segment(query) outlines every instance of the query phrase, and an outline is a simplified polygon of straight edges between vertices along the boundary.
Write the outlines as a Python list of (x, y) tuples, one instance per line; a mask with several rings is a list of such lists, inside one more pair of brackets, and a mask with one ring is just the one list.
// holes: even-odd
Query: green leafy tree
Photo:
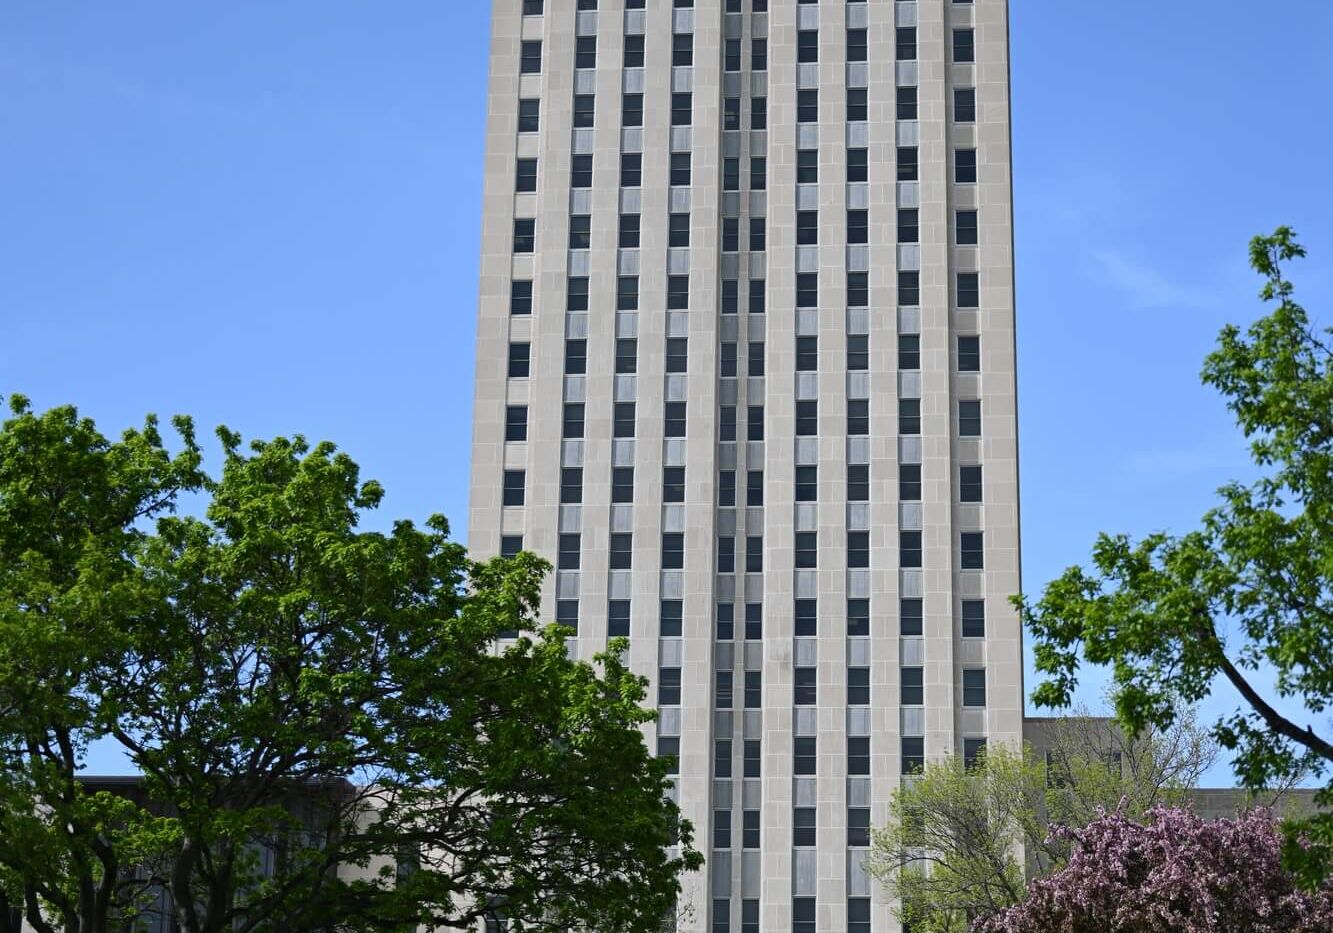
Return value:
[[(1260, 788), (1310, 775), (1325, 776), (1333, 764), (1333, 743), (1326, 713), (1333, 698), (1333, 355), (1330, 330), (1315, 330), (1283, 273), (1282, 264), (1306, 254), (1291, 229), (1283, 227), (1250, 243), (1251, 266), (1266, 280), (1260, 296), (1276, 307), (1244, 331), (1229, 325), (1204, 363), (1202, 380), (1222, 393), (1246, 438), (1261, 477), (1250, 484), (1234, 482), (1219, 490), (1220, 500), (1195, 530), (1180, 536), (1156, 533), (1136, 542), (1124, 535), (1101, 535), (1094, 546), (1092, 568), (1071, 567), (1035, 601), (1018, 600), (1024, 621), (1035, 637), (1036, 668), (1049, 677), (1033, 694), (1040, 706), (1065, 706), (1077, 684), (1080, 660), (1111, 666), (1117, 716), (1131, 731), (1171, 721), (1178, 703), (1202, 700), (1220, 676), (1240, 693), (1245, 705), (1216, 723), (1215, 736), (1233, 754), (1237, 775), (1247, 788)], [(1333, 812), (1286, 823), (1286, 856), (1305, 884), (1315, 884), (1333, 870)], [(1253, 681), (1260, 669), (1273, 672), (1275, 695), (1304, 709), (1300, 720), (1283, 714)], [(1333, 787), (1324, 787), (1318, 800), (1333, 807)]]
[[(667, 798), (666, 764), (648, 755), (639, 729), (654, 715), (644, 708), (645, 683), (625, 669), (618, 644), (591, 664), (569, 659), (563, 629), (537, 625), (537, 594), (548, 565), (533, 556), (471, 562), (438, 516), (421, 529), (402, 520), (386, 534), (358, 530), (360, 517), (379, 504), (383, 491), (329, 443), (310, 447), (300, 438), (251, 443), (220, 429), (225, 458), (220, 478), (206, 477), (188, 420), (178, 421), (183, 451), (169, 455), (153, 423), (113, 444), (67, 407), (36, 416), (17, 398), (0, 433), (0, 626), (0, 832), (22, 844), (0, 846), (0, 886), (42, 933), (128, 930), (166, 902), (185, 931), (406, 930), (420, 923), (460, 930), (500, 915), (516, 930), (655, 931), (674, 903), (681, 873), (701, 865), (689, 826)], [(143, 776), (135, 794), (96, 791), (77, 776), (87, 745), (98, 738), (116, 742)], [(182, 494), (206, 493), (202, 518), (172, 514)], [(512, 647), (495, 650), (501, 632), (524, 633)]]
[(1023, 901), (1030, 878), (1043, 877), (1066, 863), (1070, 854), (1069, 837), (1050, 834), (1051, 825), (1085, 827), (1106, 807), (1138, 819), (1156, 805), (1179, 803), (1215, 758), (1215, 748), (1186, 711), (1171, 728), (1131, 739), (1104, 718), (1092, 717), (1080, 710), (1076, 716), (1045, 722), (1042, 748), (995, 746), (971, 769), (960, 757), (928, 764), (920, 776), (903, 782), (892, 798), (888, 823), (874, 833), (868, 869), (897, 904), (898, 917), (920, 933), (965, 933), (972, 923)]

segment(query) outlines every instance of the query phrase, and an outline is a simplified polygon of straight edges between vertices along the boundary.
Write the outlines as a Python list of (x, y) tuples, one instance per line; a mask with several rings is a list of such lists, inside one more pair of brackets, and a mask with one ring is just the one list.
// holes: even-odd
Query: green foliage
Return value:
[[(1333, 698), (1333, 355), (1329, 330), (1315, 331), (1282, 272), (1283, 263), (1305, 255), (1292, 230), (1284, 227), (1251, 242), (1250, 264), (1266, 279), (1260, 297), (1277, 306), (1245, 331), (1229, 325), (1204, 364), (1203, 381), (1221, 391), (1249, 443), (1253, 459), (1264, 475), (1250, 484), (1232, 483), (1219, 490), (1220, 504), (1203, 516), (1199, 529), (1177, 537), (1159, 532), (1134, 543), (1126, 535), (1101, 535), (1094, 546), (1092, 568), (1071, 567), (1034, 602), (1018, 599), (1025, 623), (1035, 636), (1036, 667), (1049, 678), (1033, 692), (1041, 706), (1065, 706), (1077, 683), (1080, 660), (1112, 666), (1116, 714), (1130, 730), (1170, 722), (1179, 703), (1202, 700), (1220, 675), (1240, 692), (1247, 706), (1215, 724), (1215, 736), (1233, 754), (1238, 777), (1253, 790), (1333, 768), (1333, 743), (1313, 727), (1284, 717), (1249, 680), (1261, 668), (1275, 673), (1277, 696), (1298, 702), (1311, 717), (1326, 713)], [(1325, 814), (1286, 825), (1290, 865), (1308, 885), (1333, 871), (1333, 814)], [(1333, 807), (1333, 787), (1325, 787), (1320, 802)]]
[[(676, 897), (680, 872), (700, 866), (690, 829), (667, 799), (666, 766), (649, 755), (638, 730), (654, 715), (643, 707), (645, 684), (625, 668), (619, 644), (590, 664), (569, 659), (563, 629), (537, 624), (537, 600), (547, 564), (531, 555), (474, 563), (437, 516), (422, 529), (402, 520), (387, 535), (358, 530), (360, 516), (380, 503), (383, 491), (329, 443), (310, 447), (301, 437), (249, 444), (222, 428), (225, 461), (220, 479), (205, 476), (189, 420), (177, 420), (182, 452), (170, 456), (152, 422), (112, 444), (68, 407), (37, 416), (18, 398), (0, 432), (0, 759), (0, 888), (38, 930), (111, 931), (152, 909), (145, 898), (167, 889), (185, 931), (400, 930), (421, 922), (463, 928), (500, 909), (516, 930), (654, 931)], [(116, 741), (144, 777), (134, 792), (96, 791), (76, 777), (90, 741)], [(173, 514), (182, 494), (207, 492), (204, 517)], [(501, 653), (496, 638), (513, 629), (524, 636)]]
[(1081, 827), (1093, 821), (1101, 809), (1117, 810), (1137, 819), (1159, 804), (1177, 802), (1213, 760), (1213, 747), (1197, 730), (1188, 711), (1172, 729), (1131, 740), (1106, 720), (1085, 715), (1045, 722), (1044, 749), (1025, 746), (1019, 752), (1002, 745), (991, 747), (979, 765), (969, 770), (959, 758), (928, 764), (920, 776), (903, 782), (891, 800), (889, 822), (873, 834), (869, 870), (896, 903), (899, 918), (921, 933), (963, 933), (979, 918), (989, 917), (1023, 900), (1029, 878), (1044, 876), (1064, 865), (1070, 856), (1069, 838), (1049, 834), (1051, 824)]

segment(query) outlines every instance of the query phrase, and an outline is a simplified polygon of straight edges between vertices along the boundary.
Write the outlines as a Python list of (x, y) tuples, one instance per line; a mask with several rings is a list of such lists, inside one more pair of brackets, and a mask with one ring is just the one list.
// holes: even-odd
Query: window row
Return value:
[[(818, 569), (820, 546), (817, 532), (795, 532), (792, 561), (795, 569)], [(960, 532), (959, 568), (963, 570), (984, 570), (984, 532)], [(921, 531), (899, 530), (899, 568), (918, 569), (923, 567), (923, 540)], [(846, 566), (850, 569), (870, 568), (870, 544), (868, 531), (848, 531), (846, 548)], [(743, 537), (744, 551), (739, 565), (744, 573), (762, 573), (764, 568), (764, 544), (762, 535), (748, 535)], [(720, 535), (717, 541), (716, 571), (727, 575), (737, 572), (738, 564), (738, 536)], [(664, 552), (664, 569), (677, 569), (666, 565)], [(523, 471), (507, 471), (514, 474)]]

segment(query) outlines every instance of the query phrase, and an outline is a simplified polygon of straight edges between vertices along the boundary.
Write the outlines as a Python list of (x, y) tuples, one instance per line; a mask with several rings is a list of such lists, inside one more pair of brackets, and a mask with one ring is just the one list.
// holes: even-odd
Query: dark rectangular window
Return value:
[(668, 337), (666, 343), (666, 373), (682, 373), (687, 371), (688, 353), (688, 339), (683, 337)]
[(900, 270), (897, 276), (898, 305), (903, 306), (918, 306), (920, 302), (920, 271), (906, 270)]
[(530, 344), (526, 342), (510, 343), (508, 359), (508, 376), (516, 378), (528, 377), (530, 370)]
[(819, 121), (818, 89), (800, 89), (797, 93), (797, 123), (814, 123)]
[(718, 537), (717, 564), (717, 573), (735, 573), (735, 537), (727, 535)]
[(957, 245), (978, 245), (978, 210), (958, 210), (955, 216), (955, 241)]
[(796, 220), (797, 245), (813, 245), (818, 243), (818, 230), (819, 226), (818, 211), (814, 210), (797, 211)]
[(922, 533), (918, 531), (901, 530), (900, 535), (900, 568), (922, 568)]
[(764, 407), (760, 405), (748, 405), (747, 410), (747, 441), (764, 441)]
[(852, 847), (868, 847), (870, 843), (870, 810), (866, 808), (847, 808), (847, 846)]
[(638, 248), (640, 244), (641, 218), (639, 214), (621, 214), (619, 218), (619, 227), (618, 242), (620, 248)]
[(543, 11), (544, 0), (523, 0), (523, 4), (522, 11), (523, 15), (541, 15)]
[(986, 707), (986, 673), (984, 669), (964, 669), (962, 673), (963, 683), (963, 707)]
[(816, 667), (794, 667), (794, 704), (800, 706), (811, 706), (816, 704), (818, 697)]
[(630, 600), (611, 600), (608, 604), (608, 637), (628, 637), (630, 633)]
[(568, 402), (563, 405), (562, 420), (562, 436), (567, 439), (581, 439), (584, 435), (585, 411), (584, 403), (576, 403)]
[(791, 929), (792, 933), (817, 933), (816, 920), (816, 897), (793, 897), (792, 902), (792, 924)]
[(674, 186), (686, 186), (691, 183), (692, 161), (690, 152), (677, 152), (671, 154), (669, 166), (669, 183)]
[(847, 903), (847, 933), (871, 933), (871, 900), (867, 897), (849, 897)]
[(575, 94), (573, 108), (573, 128), (589, 128), (594, 126), (595, 112), (595, 96), (591, 94)]
[[(570, 277), (567, 282), (567, 311), (584, 311), (588, 310), (589, 294), (589, 282), (588, 277)], [(575, 235), (573, 226), (571, 228), (571, 242)], [(571, 222), (580, 218), (572, 217)]]
[(980, 437), (982, 433), (981, 412), (981, 400), (960, 400), (959, 405), (959, 435), (965, 437)]
[(764, 279), (749, 279), (749, 291), (746, 295), (746, 310), (753, 315), (762, 315), (764, 311)]
[(923, 668), (919, 667), (902, 667), (900, 673), (901, 692), (900, 699), (901, 704), (907, 706), (920, 706), (924, 704), (924, 691)]
[(637, 310), (639, 299), (638, 276), (617, 276), (616, 310)]
[(721, 293), (722, 314), (733, 314), (738, 312), (739, 298), (739, 282), (734, 279), (723, 279)]
[(749, 470), (747, 474), (747, 506), (757, 506), (764, 505), (764, 475), (763, 470)]
[(960, 502), (969, 503), (978, 503), (983, 501), (982, 465), (962, 465), (960, 469), (959, 498)]
[(659, 706), (680, 706), (681, 692), (681, 672), (679, 667), (664, 667), (659, 669), (658, 690), (658, 697), (657, 702)]
[(624, 67), (628, 68), (637, 67), (642, 67), (644, 63), (644, 35), (626, 35), (624, 46)]
[(728, 72), (737, 72), (741, 70), (741, 61), (742, 57), (741, 44), (740, 39), (726, 39), (724, 46), (724, 70)]
[(793, 847), (815, 847), (817, 834), (816, 808), (796, 807), (793, 811)]
[(540, 101), (536, 99), (521, 99), (519, 103), (518, 124), (518, 131), (522, 133), (539, 131), (540, 121)]
[(642, 179), (642, 155), (638, 153), (621, 153), (621, 173), (620, 184), (624, 187), (640, 187)]
[(525, 442), (527, 438), (528, 416), (528, 409), (526, 405), (511, 405), (506, 407), (505, 434), (505, 441)]
[(866, 706), (870, 704), (870, 671), (868, 667), (850, 667), (847, 672), (848, 676), (847, 685), (847, 702), (849, 706)]
[(905, 371), (920, 370), (920, 336), (915, 334), (900, 334), (898, 338), (898, 369)]
[(684, 437), (686, 433), (686, 402), (666, 402), (664, 406), (664, 437)]
[(818, 538), (816, 532), (796, 532), (794, 536), (794, 564), (797, 569), (813, 569), (817, 568), (818, 550)]
[(634, 502), (634, 467), (613, 467), (612, 474), (611, 502), (618, 504), (626, 504)]
[(983, 765), (988, 741), (984, 738), (964, 738), (963, 742), (964, 754), (964, 765), (966, 770), (971, 771)]
[(635, 436), (636, 414), (636, 407), (634, 402), (615, 402), (613, 409), (613, 438), (631, 438)]
[(803, 184), (818, 183), (818, 151), (811, 149), (802, 149), (797, 151), (797, 182)]
[(762, 603), (747, 603), (745, 607), (745, 640), (762, 640)]
[(817, 30), (798, 30), (797, 37), (797, 63), (812, 63), (818, 61), (818, 50), (819, 46)]
[(526, 315), (532, 313), (532, 280), (515, 280), (511, 282), (510, 313), (514, 315)]
[(953, 29), (953, 62), (958, 63), (970, 63), (975, 61), (975, 47), (974, 30), (970, 28)]
[[(731, 844), (731, 810), (714, 810), (713, 815), (713, 849), (729, 849)], [(728, 902), (724, 900), (716, 900), (715, 905), (720, 906), (725, 910)]]
[(897, 27), (895, 38), (895, 58), (899, 61), (908, 61), (917, 59), (917, 36), (915, 27)]
[(723, 159), (723, 191), (738, 191), (740, 188), (740, 161), (738, 157), (728, 157)]
[(723, 221), (722, 234), (722, 251), (727, 252), (739, 252), (739, 218), (725, 217)]
[(859, 29), (848, 29), (847, 34), (847, 62), (865, 62), (868, 58), (868, 50), (867, 29), (861, 28)]
[(540, 40), (522, 41), (520, 51), (520, 74), (531, 74), (540, 73), (542, 62), (542, 44)]
[(719, 472), (719, 488), (718, 497), (720, 506), (735, 506), (736, 478), (734, 470), (724, 470)]
[(977, 179), (977, 154), (975, 149), (956, 149), (954, 159), (955, 175), (954, 180), (958, 183), (975, 183)]
[(847, 182), (864, 182), (868, 180), (868, 150), (864, 148), (849, 148), (847, 152)]
[(533, 253), (535, 245), (535, 218), (514, 218), (513, 252), (518, 253)]
[(849, 502), (864, 502), (869, 501), (869, 464), (849, 464), (847, 471), (847, 497)]
[(816, 436), (818, 432), (818, 402), (815, 398), (806, 400), (797, 400), (795, 408), (795, 432), (797, 436)]
[(958, 368), (960, 372), (980, 372), (981, 366), (980, 337), (975, 335), (958, 336)]
[(905, 598), (900, 601), (900, 636), (921, 636), (923, 631), (923, 601), (918, 598)]
[(849, 307), (869, 307), (869, 272), (849, 272), (847, 274), (847, 303)]
[(627, 93), (622, 95), (622, 127), (638, 127), (643, 125), (643, 95), (639, 93)]
[(663, 503), (676, 503), (685, 501), (685, 468), (681, 466), (663, 466)]
[(847, 210), (847, 242), (853, 245), (864, 244), (868, 243), (868, 210)]
[(914, 181), (919, 180), (919, 162), (918, 147), (903, 147), (897, 148), (896, 157), (897, 181)]
[(848, 88), (846, 92), (847, 96), (846, 122), (865, 122), (868, 118), (868, 97), (866, 88)]
[(675, 33), (672, 38), (672, 66), (691, 66), (693, 62), (693, 35), (689, 33)]
[(925, 763), (924, 742), (924, 737), (901, 737), (901, 769), (903, 774), (917, 774), (923, 772)]
[(734, 442), (736, 438), (736, 428), (737, 420), (736, 405), (722, 405), (719, 412), (719, 440), (725, 442)]
[(558, 541), (557, 568), (564, 570), (576, 570), (580, 568), (581, 556), (581, 535), (576, 533), (570, 534), (559, 534)]
[(847, 404), (847, 436), (865, 436), (870, 434), (870, 428), (869, 400), (865, 399), (848, 399)]
[(976, 96), (974, 88), (955, 88), (954, 93), (954, 119), (956, 123), (973, 123), (976, 119)]
[(737, 346), (735, 342), (728, 341), (722, 343), (720, 349), (719, 364), (720, 376), (726, 378), (737, 377)]
[(796, 637), (817, 637), (818, 618), (817, 607), (817, 599), (796, 599), (794, 605), (794, 633)]
[(753, 38), (751, 41), (751, 71), (766, 71), (767, 67), (767, 42), (765, 38)]
[(766, 248), (766, 227), (765, 218), (761, 217), (753, 217), (750, 219), (749, 240), (749, 249), (754, 252), (763, 252)]
[(760, 810), (742, 810), (742, 844), (744, 849), (756, 849), (760, 848), (761, 834)]
[(852, 569), (863, 569), (870, 567), (869, 531), (848, 531), (847, 536), (847, 566)]
[(761, 742), (757, 740), (743, 740), (743, 776), (747, 778), (761, 778)]
[(521, 470), (505, 470), (503, 474), (502, 501), (503, 506), (523, 506), (525, 501), (525, 472)]
[(571, 187), (578, 189), (591, 187), (593, 178), (593, 167), (591, 154), (581, 154), (572, 156), (571, 163)]
[(719, 739), (715, 741), (714, 758), (714, 778), (729, 778), (732, 774), (732, 741), (728, 739)]
[(679, 774), (679, 737), (659, 736), (657, 740), (657, 757), (665, 760), (667, 765), (667, 774), (672, 775)]
[(763, 539), (761, 535), (755, 535), (746, 537), (746, 573), (761, 573), (763, 569)]
[(920, 501), (922, 492), (921, 465), (917, 464), (899, 463), (899, 501)]
[(793, 742), (794, 774), (800, 776), (817, 774), (816, 738), (812, 737), (794, 737)]
[(960, 565), (962, 570), (984, 570), (984, 549), (983, 532), (962, 532), (960, 538)]
[(681, 601), (668, 599), (660, 601), (659, 612), (659, 636), (664, 637), (680, 637), (682, 633), (683, 605)]
[(980, 307), (979, 296), (979, 273), (971, 272), (958, 272), (957, 277), (957, 307), (962, 308), (976, 308)]
[(678, 570), (683, 568), (684, 542), (682, 533), (662, 533), (661, 567), (665, 570)]
[(897, 242), (901, 244), (919, 243), (919, 213), (917, 209), (899, 209), (897, 213)]
[(850, 333), (846, 339), (846, 367), (849, 372), (864, 372), (870, 368), (870, 337), (864, 333)]
[(864, 598), (848, 598), (847, 603), (847, 636), (852, 637), (868, 637), (870, 633), (870, 615), (869, 600)]
[(637, 370), (637, 339), (632, 338), (617, 338), (615, 346), (615, 374), (634, 374)]
[(748, 709), (758, 709), (762, 707), (762, 675), (760, 671), (746, 671), (744, 675), (744, 706)]
[(899, 399), (899, 422), (898, 427), (900, 435), (920, 435), (921, 428), (920, 399)]
[(918, 119), (918, 88), (914, 86), (896, 88), (896, 116), (898, 120), (912, 121)]
[(692, 94), (688, 92), (676, 92), (671, 95), (671, 126), (687, 126), (692, 124)]
[[(741, 120), (741, 99), (737, 97), (725, 97), (723, 103), (723, 129), (730, 131), (739, 131)], [(738, 65), (739, 63), (739, 40), (727, 40), (728, 49), (734, 42), (737, 47)]]
[(985, 605), (983, 600), (961, 600), (961, 624), (962, 636), (966, 638), (985, 638)]
[(758, 191), (766, 190), (766, 157), (762, 156), (752, 156), (750, 163), (750, 177), (749, 186), (751, 190)]
[(818, 368), (818, 338), (813, 335), (796, 337), (796, 372), (815, 372)]
[(586, 373), (587, 353), (587, 339), (566, 339), (564, 371), (566, 375), (581, 375)]
[(523, 550), (523, 537), (520, 535), (506, 535), (501, 537), (500, 552), (500, 557), (513, 557)]
[(812, 502), (817, 501), (818, 490), (817, 477), (817, 466), (796, 466), (795, 471), (795, 502)]
[(575, 59), (575, 67), (582, 69), (591, 69), (596, 67), (596, 36), (580, 36), (576, 38)]
[(609, 540), (609, 569), (616, 570), (627, 570), (632, 569), (632, 533), (611, 533)]
[(764, 130), (767, 126), (767, 105), (765, 97), (752, 97), (750, 103), (750, 128), (753, 130)]
[(734, 639), (734, 605), (730, 603), (719, 603), (716, 607), (716, 639), (723, 641), (730, 641)]

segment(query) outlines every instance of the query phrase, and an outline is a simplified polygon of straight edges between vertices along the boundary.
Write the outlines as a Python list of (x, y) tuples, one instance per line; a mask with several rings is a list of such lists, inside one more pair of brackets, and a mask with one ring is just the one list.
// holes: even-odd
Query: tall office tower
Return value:
[(494, 0), (469, 545), (480, 555), (530, 549), (555, 563), (544, 610), (577, 630), (574, 649), (584, 659), (622, 635), (661, 712), (648, 742), (677, 761), (676, 793), (708, 865), (686, 881), (676, 927), (698, 933), (896, 932), (889, 903), (864, 872), (869, 828), (885, 820), (892, 791), (924, 762), (1022, 738), (1020, 627), (1006, 597), (1020, 590), (1006, 0)]

